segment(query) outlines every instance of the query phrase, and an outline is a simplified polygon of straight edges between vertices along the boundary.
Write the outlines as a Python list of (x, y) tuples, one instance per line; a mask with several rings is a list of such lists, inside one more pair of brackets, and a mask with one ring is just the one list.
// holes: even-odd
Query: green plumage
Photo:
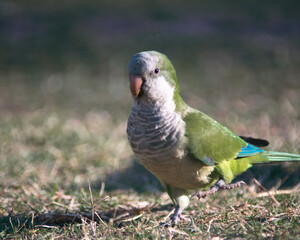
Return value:
[[(139, 92), (139, 94), (134, 96), (134, 104), (129, 118), (127, 130), (129, 141), (139, 161), (154, 174), (162, 183), (177, 207), (171, 221), (177, 222), (183, 209), (188, 206), (191, 189), (206, 189), (215, 185), (221, 186), (223, 180), (228, 184), (238, 175), (244, 172), (254, 164), (282, 161), (300, 161), (300, 155), (262, 150), (255, 146), (255, 138), (239, 137), (227, 128), (203, 113), (188, 106), (182, 99), (179, 93), (179, 87), (175, 70), (169, 59), (163, 54), (153, 51), (137, 53), (131, 60), (128, 68), (131, 79), (131, 85), (134, 89), (134, 93)], [(140, 90), (136, 87), (135, 76), (143, 80)], [(257, 139), (258, 146), (269, 142)], [(154, 130), (142, 134), (148, 127)]]
[[(207, 157), (209, 157), (215, 164), (220, 163), (225, 160), (235, 159), (242, 147), (246, 147), (246, 142), (233, 133), (228, 129), (206, 115), (196, 110), (189, 113), (185, 116), (183, 118), (186, 124), (186, 135), (188, 139), (188, 148), (193, 156), (201, 161)], [(227, 143), (225, 148), (224, 143)]]
[(266, 151), (247, 157), (237, 158), (238, 153), (242, 150), (240, 149), (248, 144), (245, 141), (231, 131), (200, 111), (195, 110), (183, 117), (186, 124), (186, 131), (185, 133), (188, 140), (187, 149), (191, 155), (205, 164), (211, 166), (215, 166), (216, 171), (219, 173), (220, 177), (224, 179), (226, 183), (230, 183), (234, 178), (248, 169), (254, 164), (259, 163), (290, 161), (300, 161), (300, 155), (294, 154), (270, 151)]

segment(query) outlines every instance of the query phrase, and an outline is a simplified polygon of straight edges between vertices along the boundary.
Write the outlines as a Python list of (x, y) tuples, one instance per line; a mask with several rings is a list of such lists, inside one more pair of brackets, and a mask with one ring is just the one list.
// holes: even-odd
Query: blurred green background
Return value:
[[(300, 1), (294, 1), (143, 1), (128, 0), (122, 1), (55, 1), (1, 1), (0, 6), (0, 141), (1, 145), (0, 176), (2, 186), (18, 186), (34, 182), (47, 186), (54, 184), (66, 189), (86, 184), (89, 178), (97, 187), (105, 180), (108, 187), (111, 182), (130, 185), (140, 179), (144, 185), (154, 179), (125, 174), (131, 166), (133, 156), (127, 143), (125, 131), (127, 118), (132, 102), (128, 87), (127, 64), (134, 53), (145, 50), (156, 50), (165, 53), (171, 60), (176, 68), (183, 98), (194, 107), (201, 110), (227, 126), (238, 134), (270, 139), (270, 149), (299, 153), (300, 145)], [(280, 171), (278, 166), (267, 171), (257, 168), (242, 176), (250, 179), (254, 176), (262, 181), (275, 178), (275, 182), (263, 184), (271, 186), (294, 185), (299, 182), (299, 171), (296, 165), (284, 166), (285, 172)], [(129, 181), (130, 176), (135, 180)]]

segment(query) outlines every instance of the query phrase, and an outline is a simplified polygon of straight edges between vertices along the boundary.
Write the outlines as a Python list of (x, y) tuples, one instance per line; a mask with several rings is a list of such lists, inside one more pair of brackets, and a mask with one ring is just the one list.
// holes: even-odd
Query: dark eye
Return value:
[(159, 72), (159, 68), (157, 68), (154, 70), (155, 74), (158, 74)]

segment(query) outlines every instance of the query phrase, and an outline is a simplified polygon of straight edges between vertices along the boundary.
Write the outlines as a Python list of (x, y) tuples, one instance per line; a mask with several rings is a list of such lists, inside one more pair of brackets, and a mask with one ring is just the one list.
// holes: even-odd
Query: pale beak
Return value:
[(143, 85), (143, 80), (141, 76), (137, 75), (130, 75), (130, 88), (131, 92), (134, 97), (137, 97), (141, 91), (142, 83)]

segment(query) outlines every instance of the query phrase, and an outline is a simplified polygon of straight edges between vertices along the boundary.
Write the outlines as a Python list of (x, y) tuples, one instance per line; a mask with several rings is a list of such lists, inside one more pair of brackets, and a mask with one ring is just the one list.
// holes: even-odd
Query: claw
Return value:
[(161, 222), (160, 225), (162, 227), (168, 228), (172, 225), (169, 223), (168, 223)]
[(226, 184), (224, 183), (225, 184), (219, 187), (222, 189), (231, 189), (247, 186), (247, 185), (244, 181), (240, 181), (232, 184)]
[(191, 198), (195, 197), (196, 195), (198, 198), (199, 201), (202, 198), (206, 198), (206, 197), (214, 194), (219, 190), (219, 186), (217, 186), (217, 184), (210, 189), (211, 190), (204, 191), (200, 191), (192, 195)]
[(198, 201), (199, 200), (208, 196), (215, 194), (217, 191), (227, 189), (232, 189), (245, 186), (247, 185), (244, 181), (240, 181), (232, 184), (224, 184), (226, 183), (222, 180), (219, 180), (210, 190), (204, 191), (200, 191), (192, 195), (191, 198), (196, 197), (194, 196), (198, 197)]

